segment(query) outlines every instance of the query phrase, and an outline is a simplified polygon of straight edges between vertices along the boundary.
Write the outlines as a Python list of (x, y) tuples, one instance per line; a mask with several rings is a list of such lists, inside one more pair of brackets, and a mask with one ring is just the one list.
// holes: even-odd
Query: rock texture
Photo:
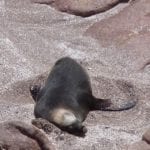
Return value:
[[(98, 40), (103, 47), (115, 47), (114, 50), (111, 50), (111, 57), (115, 56), (116, 60), (115, 61), (124, 67), (130, 70), (132, 74), (132, 72), (143, 71), (141, 72), (146, 71), (148, 70), (146, 69), (149, 65), (150, 61), (150, 47), (149, 43), (150, 39), (150, 30), (149, 32), (150, 24), (150, 18), (149, 14), (150, 10), (150, 1), (148, 0), (136, 0), (127, 8), (123, 11), (116, 15), (108, 19), (98, 22), (93, 25), (87, 30), (86, 34), (90, 35)], [(140, 10), (139, 14), (136, 10)], [(109, 50), (108, 53), (110, 53)]]
[(61, 133), (61, 130), (51, 123), (44, 119), (40, 118), (37, 118), (32, 120), (32, 124), (38, 128), (43, 130), (45, 133), (50, 134), (53, 132), (59, 133), (60, 131)]
[(33, 2), (42, 4), (46, 4), (50, 5), (63, 12), (65, 12), (81, 16), (85, 17), (93, 15), (98, 13), (103, 12), (111, 8), (117, 4), (121, 1), (123, 0), (30, 0)]
[(149, 145), (150, 143), (150, 129), (146, 131), (143, 136), (142, 139), (148, 143)]
[(3, 150), (18, 150), (22, 149), (27, 150), (54, 150), (54, 148), (50, 142), (49, 141), (47, 137), (38, 129), (31, 125), (29, 125), (19, 121), (14, 121), (12, 122), (5, 122), (0, 124), (0, 149)]
[(128, 150), (149, 150), (150, 149), (150, 145), (148, 144), (144, 141), (139, 141), (141, 142), (134, 143), (133, 145), (129, 146)]
[(128, 150), (149, 150), (150, 148), (150, 129), (148, 129), (144, 134), (141, 141), (135, 143), (128, 147)]
[(149, 128), (150, 120), (150, 103), (149, 99), (150, 95), (150, 64), (149, 57), (150, 41), (149, 36), (150, 26), (149, 20), (150, 13), (149, 0), (136, 0), (128, 4), (124, 3), (117, 5), (108, 11), (86, 18), (76, 16), (61, 12), (47, 5), (32, 2), (29, 0), (1, 0), (0, 3), (0, 89), (0, 122), (16, 120), (21, 120), (29, 124), (34, 117), (33, 114), (34, 102), (29, 93), (29, 85), (35, 82), (44, 82), (50, 70), (57, 59), (64, 56), (69, 56), (77, 60), (87, 71), (91, 79), (94, 96), (105, 98), (111, 98), (116, 105), (121, 105), (121, 103), (132, 100), (138, 101), (136, 107), (127, 111), (119, 112), (106, 112), (98, 111), (90, 113), (84, 123), (87, 127), (88, 131), (85, 138), (76, 137), (66, 133), (55, 132), (49, 128), (48, 133), (49, 140), (54, 144), (55, 149), (60, 150), (64, 150), (68, 149), (73, 150), (125, 150), (130, 145), (140, 140), (144, 132)]

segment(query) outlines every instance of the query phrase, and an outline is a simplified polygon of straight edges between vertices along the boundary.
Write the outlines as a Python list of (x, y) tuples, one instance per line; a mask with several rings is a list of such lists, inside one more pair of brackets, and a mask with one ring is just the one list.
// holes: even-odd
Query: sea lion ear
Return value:
[(29, 89), (32, 97), (36, 103), (37, 99), (37, 98), (41, 90), (41, 85), (30, 85)]

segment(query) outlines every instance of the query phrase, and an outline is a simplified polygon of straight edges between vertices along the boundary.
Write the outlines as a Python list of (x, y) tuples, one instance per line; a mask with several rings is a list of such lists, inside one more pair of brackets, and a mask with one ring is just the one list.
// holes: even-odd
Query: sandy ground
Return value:
[[(55, 133), (48, 135), (49, 138), (58, 150), (64, 150), (68, 149), (73, 150), (120, 150), (127, 149), (127, 146), (141, 139), (143, 132), (149, 127), (150, 121), (150, 103), (148, 97), (150, 96), (149, 92), (150, 88), (149, 81), (149, 68), (143, 73), (139, 72), (134, 74), (123, 73), (128, 71), (119, 65), (118, 61), (116, 64), (111, 63), (112, 58), (111, 55), (111, 48), (107, 49), (100, 46), (97, 41), (90, 37), (84, 36), (84, 32), (94, 23), (107, 18), (116, 14), (129, 5), (127, 4), (121, 4), (116, 6), (112, 9), (104, 13), (98, 14), (87, 18), (83, 18), (59, 12), (52, 8), (46, 5), (36, 4), (28, 4), (21, 5), (19, 2), (14, 4), (14, 0), (9, 1), (1, 0), (0, 3), (0, 73), (0, 121), (20, 120), (29, 123), (34, 118), (33, 114), (34, 102), (29, 93), (29, 85), (35, 82), (42, 82), (47, 76), (51, 68), (57, 59), (64, 56), (69, 56), (77, 60), (88, 72), (91, 79), (93, 91), (95, 96), (100, 97), (110, 98), (117, 103), (134, 99), (138, 100), (138, 103), (136, 107), (130, 110), (122, 112), (103, 112), (101, 111), (91, 112), (88, 116), (84, 124), (87, 126), (88, 130), (86, 137), (82, 138), (77, 137), (64, 133), (63, 139), (59, 138), (57, 134)], [(132, 98), (129, 92), (129, 88), (133, 91), (134, 95)]]

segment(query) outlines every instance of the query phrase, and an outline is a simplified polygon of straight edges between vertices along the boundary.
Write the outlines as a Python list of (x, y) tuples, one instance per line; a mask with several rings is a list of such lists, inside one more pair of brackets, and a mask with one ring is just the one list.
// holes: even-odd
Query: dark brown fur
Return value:
[[(84, 135), (87, 131), (86, 127), (82, 125), (82, 123), (86, 118), (89, 111), (98, 110), (124, 110), (132, 108), (136, 104), (134, 103), (128, 103), (121, 108), (116, 108), (112, 109), (108, 107), (112, 104), (110, 99), (100, 99), (93, 96), (92, 92), (91, 85), (88, 75), (84, 69), (74, 60), (68, 57), (64, 57), (57, 61), (52, 69), (46, 82), (44, 87), (42, 88), (36, 85), (30, 87), (30, 91), (32, 96), (36, 103), (35, 106), (34, 113), (36, 118), (43, 118), (51, 122), (60, 128), (74, 134), (80, 134)], [(73, 119), (75, 116), (76, 120), (71, 124), (69, 124)], [(66, 122), (66, 125), (62, 125), (63, 123), (65, 124)]]

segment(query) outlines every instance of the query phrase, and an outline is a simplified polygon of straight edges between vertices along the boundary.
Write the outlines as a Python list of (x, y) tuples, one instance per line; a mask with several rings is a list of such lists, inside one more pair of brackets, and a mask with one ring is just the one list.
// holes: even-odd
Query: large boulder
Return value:
[(88, 16), (93, 15), (98, 13), (103, 12), (111, 8), (115, 5), (119, 3), (122, 0), (32, 0), (30, 1), (43, 4), (47, 4), (50, 5), (63, 12), (65, 12), (81, 16), (85, 17)]

